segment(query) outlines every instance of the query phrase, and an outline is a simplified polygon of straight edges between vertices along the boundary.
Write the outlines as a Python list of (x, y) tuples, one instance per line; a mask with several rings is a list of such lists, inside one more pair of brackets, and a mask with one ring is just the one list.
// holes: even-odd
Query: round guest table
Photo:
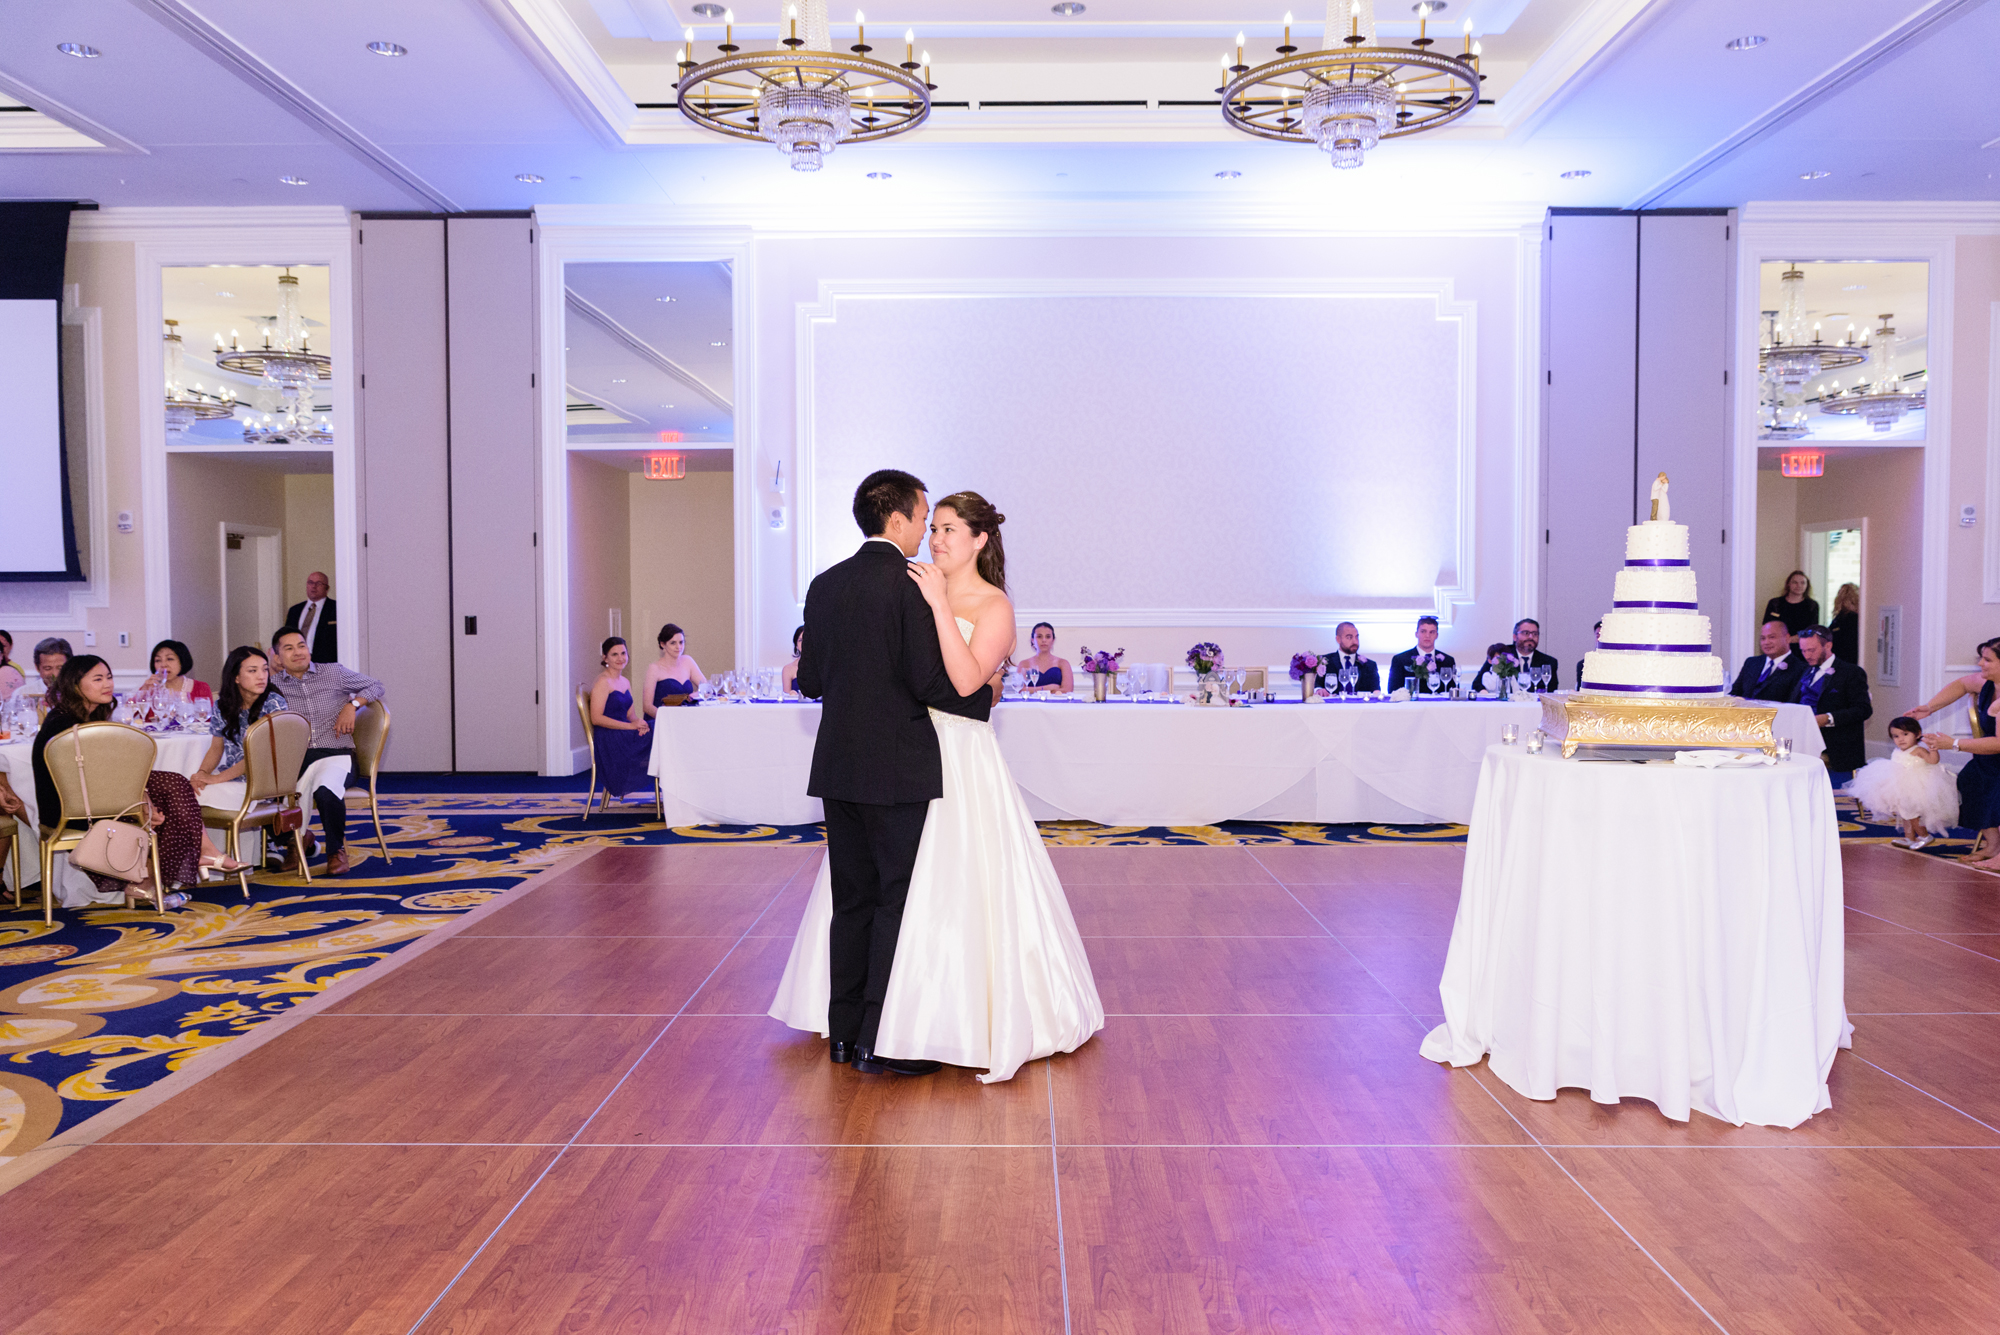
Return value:
[[(1082, 819), (1110, 825), (1204, 825), (1231, 819), (1283, 822), (1463, 823), (1471, 817), (1482, 756), (1510, 722), (1525, 736), (1541, 722), (1540, 702), (1527, 698), (1515, 701), (1358, 701), (1331, 703), (1271, 702), (1236, 708), (1065, 699), (1003, 702), (992, 712), (996, 737), (1034, 819)], [(806, 824), (822, 820), (821, 803), (806, 795), (820, 709), (816, 703), (706, 703), (657, 713), (648, 770), (658, 781), (667, 824)], [(1780, 705), (1776, 729), (1807, 756), (1819, 751), (1819, 732), (1804, 706)]]
[[(40, 882), (39, 816), (32, 764), (32, 737), (0, 743), (0, 771), (4, 771), (13, 790), (23, 801), (26, 809), (18, 816), (23, 881), (30, 885)], [(205, 757), (212, 739), (205, 731), (198, 733), (181, 732), (152, 734), (156, 745), (154, 769), (189, 775), (194, 774)], [(58, 901), (70, 908), (88, 902), (97, 891), (87, 876), (69, 867), (66, 854), (57, 854)], [(12, 875), (10, 854), (7, 875)]]
[(1836, 810), (1826, 770), (1816, 758), (1740, 769), (1704, 769), (1664, 763), (1564, 761), (1554, 749), (1533, 756), (1519, 746), (1492, 746), (1482, 759), (1458, 910), (1440, 988), (1445, 1019), (1421, 1044), (1424, 1057), (1464, 1067), (1486, 1057), (1494, 1074), (1528, 1098), (1551, 1099), (1561, 1087), (1583, 1088), (1599, 1103), (1646, 1098), (1670, 1118), (1686, 1121), (1695, 1109), (1730, 1122), (1792, 1127), (1831, 1106), (1826, 1083), (1834, 1055), (1852, 1037), (1843, 1004), (1843, 897)]

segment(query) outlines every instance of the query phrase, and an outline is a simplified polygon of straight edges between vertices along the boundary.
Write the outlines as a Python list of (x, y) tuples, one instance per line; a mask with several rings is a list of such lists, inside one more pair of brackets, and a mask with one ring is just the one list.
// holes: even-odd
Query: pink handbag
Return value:
[[(69, 855), (72, 864), (88, 872), (129, 883), (144, 881), (152, 843), (149, 832), (125, 821), (121, 812), (119, 817), (100, 818), (92, 822), (79, 845)], [(91, 808), (79, 728), (71, 730), (80, 786), (86, 811)]]

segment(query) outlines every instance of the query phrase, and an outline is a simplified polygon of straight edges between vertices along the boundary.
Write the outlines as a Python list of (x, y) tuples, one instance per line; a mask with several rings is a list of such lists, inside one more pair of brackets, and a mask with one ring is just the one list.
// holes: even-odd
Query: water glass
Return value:
[(1793, 752), (1793, 746), (1791, 737), (1778, 737), (1776, 741), (1776, 756), (1779, 761), (1789, 761)]
[(1501, 733), (1501, 739), (1503, 744), (1511, 746), (1517, 741), (1519, 734), (1518, 724), (1512, 723), (1502, 724)]

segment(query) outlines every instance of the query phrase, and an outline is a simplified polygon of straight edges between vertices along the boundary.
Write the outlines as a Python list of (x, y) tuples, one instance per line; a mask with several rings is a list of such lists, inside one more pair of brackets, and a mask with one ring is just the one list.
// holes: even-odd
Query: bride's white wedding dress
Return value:
[[(942, 758), (943, 796), (931, 802), (911, 881), (875, 1048), (884, 1057), (933, 1060), (986, 1071), (984, 1082), (1009, 1080), (1024, 1062), (1077, 1048), (1104, 1025), (1104, 1014), (1085, 951), (1052, 862), (1003, 759), (991, 724), (931, 710)], [(829, 935), (832, 911), (830, 868), (823, 860), (770, 1014), (791, 1027), (826, 1035), (830, 990)], [(969, 641), (974, 626), (960, 618), (956, 623)]]

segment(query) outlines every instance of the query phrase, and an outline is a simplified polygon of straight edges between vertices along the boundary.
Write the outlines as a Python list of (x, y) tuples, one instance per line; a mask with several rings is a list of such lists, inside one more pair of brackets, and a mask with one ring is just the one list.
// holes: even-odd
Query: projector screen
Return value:
[(0, 518), (0, 581), (73, 580), (83, 578), (75, 540), (62, 417), (60, 303), (70, 203), (0, 204), (0, 479), (4, 479), (6, 506)]

